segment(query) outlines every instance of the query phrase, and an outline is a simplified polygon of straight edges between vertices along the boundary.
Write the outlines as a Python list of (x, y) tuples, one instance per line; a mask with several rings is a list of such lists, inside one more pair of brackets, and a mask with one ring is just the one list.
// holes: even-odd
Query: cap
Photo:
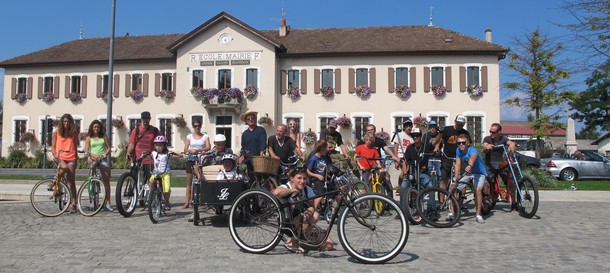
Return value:
[(403, 125), (409, 124), (413, 124), (413, 122), (410, 118), (406, 118), (403, 122)]
[(438, 126), (436, 122), (437, 121), (431, 120), (429, 123), (429, 127), (437, 127)]
[(215, 134), (214, 141), (215, 142), (221, 142), (226, 141), (226, 137), (222, 134), (217, 134), (216, 136)]
[(328, 121), (327, 127), (332, 128), (337, 128), (337, 124), (336, 120), (333, 119), (333, 120)]
[(151, 116), (150, 112), (146, 111), (145, 111), (141, 113), (141, 119), (150, 119), (151, 117)]
[(416, 135), (414, 134), (420, 135), (422, 134), (420, 129), (416, 127), (411, 130), (411, 135)]
[(240, 120), (244, 122), (246, 122), (246, 120), (247, 116), (252, 115), (257, 116), (258, 112), (254, 111), (248, 111), (240, 115)]
[(466, 123), (466, 118), (462, 115), (457, 115), (455, 119), (456, 122), (462, 123)]

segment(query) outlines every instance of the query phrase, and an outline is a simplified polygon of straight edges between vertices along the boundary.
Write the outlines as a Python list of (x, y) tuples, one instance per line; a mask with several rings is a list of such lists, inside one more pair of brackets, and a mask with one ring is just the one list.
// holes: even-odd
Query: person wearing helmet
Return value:
[[(153, 151), (154, 145), (154, 140), (156, 136), (161, 135), (159, 129), (150, 124), (151, 118), (151, 112), (145, 111), (141, 113), (141, 125), (137, 126), (131, 130), (128, 146), (126, 150), (126, 157), (128, 161), (133, 159), (137, 160), (141, 159), (142, 153), (145, 152), (149, 153)], [(150, 176), (153, 162), (149, 157), (142, 158), (142, 168), (146, 177)]]
[(234, 181), (239, 180), (241, 179), (241, 175), (237, 172), (236, 164), (236, 160), (237, 160), (236, 156), (232, 154), (224, 154), (222, 157), (222, 162), (223, 168), (224, 170), (220, 172), (219, 173), (216, 180)]
[(170, 167), (169, 160), (171, 156), (180, 157), (180, 155), (169, 151), (167, 147), (167, 139), (164, 135), (159, 135), (154, 138), (154, 150), (151, 154), (154, 164), (153, 175), (151, 175), (149, 181), (152, 190), (153, 186), (155, 175), (161, 176), (163, 192), (166, 203), (164, 205), (164, 210), (170, 210), (171, 206), (169, 202), (170, 198), (171, 190), (171, 185), (170, 181), (171, 177), (171, 171)]

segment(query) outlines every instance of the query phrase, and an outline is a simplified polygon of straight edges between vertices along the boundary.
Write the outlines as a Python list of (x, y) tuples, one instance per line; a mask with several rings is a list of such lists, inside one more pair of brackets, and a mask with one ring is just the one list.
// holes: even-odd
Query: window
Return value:
[(50, 118), (45, 119), (47, 120), (43, 119), (40, 122), (41, 126), (42, 126), (40, 131), (41, 133), (40, 140), (41, 138), (41, 145), (45, 145), (49, 146), (51, 145), (52, 137), (52, 133), (54, 128), (53, 125), (53, 120), (54, 119)]
[(159, 127), (160, 133), (164, 135), (167, 139), (168, 146), (173, 146), (172, 143), (172, 137), (173, 133), (172, 126), (172, 119), (170, 118), (160, 118), (159, 121)]
[(394, 132), (399, 132), (403, 131), (403, 123), (408, 119), (412, 119), (411, 117), (407, 116), (396, 116), (395, 115), (394, 120), (395, 125)]
[[(75, 128), (75, 130), (78, 136), (79, 133), (83, 131), (81, 129), (82, 121), (81, 119), (74, 118)], [(78, 144), (79, 148), (81, 146), (80, 142), (79, 140)]]
[(224, 135), (227, 140), (225, 145), (227, 146), (225, 147), (231, 148), (232, 142), (232, 129), (233, 117), (231, 116), (216, 116), (215, 120), (216, 128), (215, 133)]
[(246, 72), (246, 86), (251, 86), (255, 88), (258, 88), (258, 69), (247, 69)]
[(318, 131), (322, 131), (324, 129), (328, 129), (327, 125), (330, 120), (334, 120), (336, 118), (332, 117), (320, 117), (320, 130)]
[(27, 124), (27, 120), (15, 120), (14, 123), (14, 127), (15, 131), (14, 136), (14, 142), (19, 142), (20, 139), (22, 135), (26, 132)]
[(109, 88), (109, 76), (107, 75), (103, 75), (102, 78), (102, 93), (107, 92), (108, 92)]
[(288, 80), (287, 81), (288, 85), (287, 88), (289, 89), (300, 88), (300, 80), (299, 78), (300, 74), (298, 70), (288, 70), (287, 73)]
[(192, 87), (195, 88), (203, 88), (204, 84), (204, 71), (202, 70), (193, 70), (192, 75)]
[(402, 85), (406, 87), (410, 86), (409, 85), (408, 72), (408, 68), (402, 67), (398, 68), (396, 68), (395, 75), (395, 85), (397, 86)]
[(142, 74), (132, 74), (131, 77), (131, 91), (143, 91), (142, 84), (143, 86), (143, 78)]
[(359, 68), (361, 69), (356, 69), (356, 81), (355, 85), (358, 86), (367, 85), (368, 87), (368, 69), (364, 68)]
[(128, 118), (128, 138), (131, 132), (131, 131), (138, 127), (142, 124), (142, 120), (139, 118)]
[(232, 88), (231, 87), (231, 70), (223, 69), (218, 71), (218, 89)]
[(481, 144), (482, 142), (482, 117), (480, 116), (467, 116), (466, 128), (470, 134), (471, 136), (471, 142), (474, 144)]
[(469, 67), (467, 67), (467, 86), (469, 87), (473, 85), (480, 85), (479, 76), (479, 67), (473, 66)]
[(23, 77), (17, 79), (17, 94), (27, 94), (27, 82), (28, 82), (27, 78)]
[[(48, 76), (46, 77), (44, 77), (43, 88), (43, 92), (46, 93), (53, 93), (54, 77)], [(58, 89), (57, 91), (59, 91)]]
[(334, 76), (333, 72), (335, 72), (331, 69), (323, 69), (321, 72), (321, 88), (329, 87), (334, 88), (333, 76)]
[(446, 116), (430, 116), (430, 121), (435, 121), (437, 124), (437, 126), (442, 127), (446, 126)]
[(162, 73), (161, 76), (161, 90), (171, 91), (175, 91), (173, 89), (173, 74), (171, 73)]
[(81, 94), (82, 83), (82, 79), (81, 76), (72, 76), (70, 79), (70, 92), (73, 93)]
[(437, 85), (439, 86), (444, 85), (443, 72), (443, 67), (432, 67), (431, 70), (431, 84), (432, 86)]
[(355, 139), (357, 140), (361, 140), (366, 132), (366, 127), (370, 122), (370, 118), (368, 117), (355, 117)]

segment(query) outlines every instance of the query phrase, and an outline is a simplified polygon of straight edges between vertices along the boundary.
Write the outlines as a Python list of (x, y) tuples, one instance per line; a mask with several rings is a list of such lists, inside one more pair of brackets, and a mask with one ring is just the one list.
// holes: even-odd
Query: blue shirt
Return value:
[(485, 176), (487, 176), (488, 175), (482, 159), (480, 155), (475, 148), (471, 147), (470, 146), (466, 152), (462, 152), (459, 147), (456, 150), (456, 158), (462, 160), (462, 164), (466, 164), (461, 166), (464, 166), (469, 165), (468, 161), (472, 154), (477, 154), (477, 157), (473, 166), (471, 170), (471, 174), (481, 174)]
[[(307, 169), (313, 173), (322, 175), (324, 178), (326, 174), (327, 165), (329, 164), (326, 159), (325, 157), (318, 157), (315, 153), (309, 160), (307, 164)], [(312, 182), (319, 179), (313, 177), (309, 177), (310, 181)]]
[(242, 149), (248, 151), (251, 156), (260, 156), (262, 151), (264, 151), (266, 148), (267, 135), (265, 129), (257, 125), (253, 130), (246, 129), (242, 134), (241, 145)]

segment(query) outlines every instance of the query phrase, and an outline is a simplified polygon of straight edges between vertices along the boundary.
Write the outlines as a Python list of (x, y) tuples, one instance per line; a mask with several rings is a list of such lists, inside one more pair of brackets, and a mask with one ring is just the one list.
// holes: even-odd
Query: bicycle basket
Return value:
[(259, 173), (269, 174), (272, 175), (277, 175), (278, 173), (279, 168), (280, 160), (275, 158), (260, 156), (253, 156), (252, 159), (253, 168), (254, 172)]

